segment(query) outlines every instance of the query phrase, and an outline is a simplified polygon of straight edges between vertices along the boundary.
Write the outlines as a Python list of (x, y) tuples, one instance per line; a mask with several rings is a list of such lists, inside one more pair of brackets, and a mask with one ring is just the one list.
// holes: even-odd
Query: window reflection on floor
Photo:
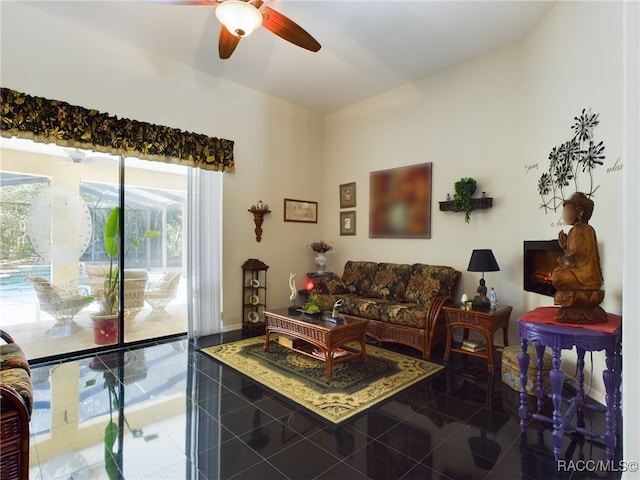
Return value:
[[(122, 451), (124, 457), (120, 464), (125, 467), (125, 478), (144, 478), (151, 467), (160, 469), (163, 463), (171, 465), (184, 460), (184, 419), (186, 408), (187, 376), (187, 339), (134, 350), (104, 354), (84, 359), (34, 368), (34, 412), (30, 423), (31, 433), (31, 454), (32, 478), (65, 478), (72, 473), (74, 478), (108, 478), (109, 457), (105, 450), (105, 441), (110, 424), (123, 427), (123, 449), (116, 443), (111, 448), (115, 452)], [(119, 361), (123, 364), (122, 377), (119, 376)], [(120, 404), (124, 414), (120, 422)], [(172, 459), (171, 451), (176, 451), (176, 456)]]
[[(118, 473), (127, 479), (248, 479), (337, 478), (341, 479), (394, 478), (568, 478), (555, 461), (551, 426), (531, 420), (522, 434), (518, 411), (521, 394), (502, 382), (500, 376), (487, 373), (486, 360), (462, 355), (452, 356), (446, 368), (396, 394), (339, 427), (325, 421), (255, 381), (199, 352), (197, 348), (242, 339), (241, 330), (193, 340), (193, 345), (185, 339), (126, 350), (119, 354), (69, 360), (33, 367), (35, 409), (31, 424), (30, 479), (58, 479), (117, 478)], [(562, 445), (566, 460), (604, 462), (606, 452), (602, 441), (577, 434), (564, 435)], [(115, 462), (106, 460), (105, 435), (111, 420), (122, 430), (122, 441), (114, 442)], [(606, 415), (589, 410), (584, 417), (585, 428), (602, 433)], [(619, 479), (621, 470), (597, 471), (594, 478)], [(393, 351), (419, 358), (417, 350), (394, 345)], [(443, 349), (436, 348), (430, 361), (442, 363)], [(550, 399), (544, 400), (543, 413), (548, 415), (553, 406)], [(622, 458), (622, 444), (615, 448), (615, 463)], [(120, 377), (119, 358), (124, 362)]]

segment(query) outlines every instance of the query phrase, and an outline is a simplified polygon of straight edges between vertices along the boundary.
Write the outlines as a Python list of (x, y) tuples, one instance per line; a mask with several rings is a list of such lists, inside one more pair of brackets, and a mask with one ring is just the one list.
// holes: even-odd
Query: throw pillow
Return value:
[(437, 296), (440, 289), (440, 284), (439, 280), (426, 276), (419, 272), (415, 272), (411, 277), (407, 286), (406, 297), (407, 301), (411, 303), (416, 303), (423, 306), (428, 305), (435, 296)]
[(321, 276), (314, 289), (317, 293), (322, 294), (341, 294), (348, 293), (348, 289), (340, 277), (339, 277), (334, 273), (328, 273), (322, 276)]

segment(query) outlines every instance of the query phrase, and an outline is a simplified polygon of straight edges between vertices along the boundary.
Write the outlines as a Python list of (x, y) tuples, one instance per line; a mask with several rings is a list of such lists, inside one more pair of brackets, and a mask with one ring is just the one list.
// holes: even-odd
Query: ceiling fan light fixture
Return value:
[(263, 20), (262, 15), (256, 7), (247, 2), (236, 0), (228, 0), (218, 5), (215, 11), (216, 16), (220, 23), (225, 26), (230, 33), (238, 37), (242, 37), (250, 35), (253, 31), (261, 25)]

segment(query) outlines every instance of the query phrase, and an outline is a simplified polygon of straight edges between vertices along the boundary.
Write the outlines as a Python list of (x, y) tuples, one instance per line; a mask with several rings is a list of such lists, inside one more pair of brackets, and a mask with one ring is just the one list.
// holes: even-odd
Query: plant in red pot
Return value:
[[(92, 317), (94, 328), (94, 342), (100, 345), (116, 343), (118, 339), (119, 311), (119, 292), (120, 274), (116, 259), (119, 255), (120, 233), (120, 207), (113, 207), (106, 221), (104, 231), (104, 246), (105, 252), (109, 258), (109, 268), (104, 283), (104, 287), (99, 294), (100, 312)], [(136, 249), (140, 247), (142, 240), (150, 238), (155, 238), (161, 236), (159, 231), (146, 230), (143, 236), (132, 240), (127, 251), (131, 248)], [(147, 273), (143, 272), (144, 283), (146, 284)], [(124, 272), (130, 273), (133, 281), (136, 272)]]
[(119, 270), (117, 265), (114, 266), (114, 259), (117, 258), (119, 250), (119, 217), (120, 207), (114, 207), (110, 213), (105, 224), (104, 243), (105, 252), (110, 259), (109, 268), (99, 300), (100, 302), (100, 312), (92, 317), (94, 332), (94, 342), (101, 345), (116, 343), (118, 339), (118, 326), (119, 322), (118, 313), (118, 284)]

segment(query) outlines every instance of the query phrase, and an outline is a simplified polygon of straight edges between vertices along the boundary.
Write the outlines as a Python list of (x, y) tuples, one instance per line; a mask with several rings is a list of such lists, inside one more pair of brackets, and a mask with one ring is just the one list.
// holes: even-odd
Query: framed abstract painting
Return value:
[(427, 163), (374, 172), (370, 172), (370, 205), (369, 238), (420, 238), (427, 239), (431, 238), (431, 207), (432, 185), (432, 163)]

